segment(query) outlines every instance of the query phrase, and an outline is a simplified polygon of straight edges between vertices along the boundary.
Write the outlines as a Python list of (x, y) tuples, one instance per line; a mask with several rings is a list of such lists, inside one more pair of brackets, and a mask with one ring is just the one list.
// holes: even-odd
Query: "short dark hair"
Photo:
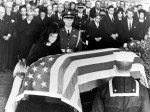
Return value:
[(115, 8), (113, 7), (115, 6), (111, 5), (107, 8), (109, 10), (111, 8)]
[(130, 12), (134, 13), (134, 12), (133, 8), (128, 8), (126, 11), (127, 14), (128, 10)]
[(121, 61), (115, 61), (115, 63), (117, 70), (122, 71), (129, 71), (131, 69), (132, 65), (133, 62), (129, 62)]
[(59, 5), (57, 3), (53, 3), (52, 5), (52, 9), (54, 5)]
[(143, 13), (145, 17), (146, 15), (146, 11), (142, 9), (141, 9), (137, 12), (140, 13), (138, 14)]
[(124, 10), (122, 9), (124, 8), (118, 8), (117, 12), (116, 13), (117, 15), (120, 11), (123, 15)]

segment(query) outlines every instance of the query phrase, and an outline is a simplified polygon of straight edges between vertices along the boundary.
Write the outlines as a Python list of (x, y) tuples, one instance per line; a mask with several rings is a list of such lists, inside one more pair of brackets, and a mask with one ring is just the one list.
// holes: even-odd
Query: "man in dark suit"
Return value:
[(60, 47), (63, 53), (67, 53), (71, 52), (80, 51), (82, 50), (82, 46), (81, 41), (80, 34), (79, 30), (76, 29), (72, 27), (72, 24), (74, 20), (74, 13), (70, 11), (66, 12), (64, 12), (63, 15), (63, 20), (65, 24), (64, 28), (61, 28), (59, 33), (60, 39)]
[(7, 66), (8, 62), (8, 41), (11, 37), (11, 35), (9, 31), (8, 24), (8, 22), (4, 19), (5, 13), (5, 8), (1, 6), (0, 7), (0, 72), (7, 72), (5, 70)]
[(95, 3), (95, 7), (93, 7), (90, 11), (90, 17), (93, 19), (94, 18), (96, 13), (100, 13), (101, 3), (101, 1), (96, 1)]
[(70, 2), (69, 1), (65, 1), (64, 4), (64, 12), (71, 10), (70, 9)]
[(136, 31), (137, 27), (137, 23), (136, 19), (133, 18), (134, 14), (133, 10), (132, 9), (128, 9), (127, 12), (127, 17), (123, 22), (123, 32), (124, 30), (123, 39), (124, 43), (128, 42), (132, 39), (136, 39), (136, 33), (137, 35)]
[(114, 15), (114, 7), (113, 6), (109, 6), (108, 9), (108, 14), (107, 15), (103, 17), (102, 21), (102, 25), (104, 33), (104, 37), (105, 45), (106, 48), (115, 47), (115, 42), (118, 36), (118, 34), (116, 32), (116, 25)]
[(38, 35), (36, 27), (35, 23), (36, 24), (34, 20), (33, 19), (34, 13), (33, 11), (29, 11), (27, 14), (27, 18), (21, 23), (23, 24), (19, 24), (23, 27), (20, 27), (20, 32), (22, 32), (21, 39), (20, 44), (21, 42), (20, 47), (19, 57), (24, 63), (25, 61), (25, 60), (27, 57), (30, 50), (32, 46), (35, 41), (36, 38), (37, 40), (37, 33)]
[(8, 42), (9, 42), (8, 47), (8, 69), (13, 70), (13, 69), (15, 66), (18, 60), (18, 52), (19, 50), (17, 45), (18, 41), (16, 28), (17, 24), (17, 14), (13, 12), (12, 13), (13, 2), (7, 2), (6, 5), (6, 13), (4, 17), (4, 19), (8, 22), (8, 26), (10, 30), (11, 37)]
[(96, 14), (95, 18), (94, 19), (89, 25), (87, 29), (87, 33), (88, 43), (88, 50), (97, 49), (103, 48), (103, 37), (104, 39), (103, 35), (103, 31), (101, 23), (102, 25), (101, 21), (101, 17), (100, 14)]
[(53, 10), (51, 5), (50, 5), (48, 6), (47, 7), (47, 17), (51, 18), (53, 14)]
[(51, 18), (53, 22), (53, 24), (56, 24), (57, 25), (59, 29), (64, 27), (64, 22), (62, 16), (62, 14), (64, 10), (64, 5), (61, 3), (59, 3), (58, 6), (58, 12), (57, 13), (52, 15)]

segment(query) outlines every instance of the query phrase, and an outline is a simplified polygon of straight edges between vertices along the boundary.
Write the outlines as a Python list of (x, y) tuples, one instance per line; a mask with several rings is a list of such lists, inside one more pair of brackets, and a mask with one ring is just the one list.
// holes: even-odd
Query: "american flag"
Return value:
[[(23, 98), (27, 95), (36, 95), (52, 97), (60, 98), (61, 100), (77, 109), (80, 112), (82, 112), (82, 107), (80, 99), (80, 93), (83, 92), (88, 91), (99, 86), (100, 86), (98, 82), (102, 79), (107, 79), (111, 78), (115, 76), (114, 67), (114, 57), (113, 53), (122, 51), (121, 49), (111, 48), (109, 49), (105, 49), (89, 51), (82, 52), (72, 53), (61, 55), (55, 55), (44, 57), (33, 63), (28, 69), (25, 76), (20, 93), (17, 97), (17, 101), (21, 100)], [(148, 86), (147, 82), (143, 65), (142, 64), (142, 60), (137, 56), (135, 56), (131, 71), (131, 75), (135, 77), (136, 78), (141, 78)]]

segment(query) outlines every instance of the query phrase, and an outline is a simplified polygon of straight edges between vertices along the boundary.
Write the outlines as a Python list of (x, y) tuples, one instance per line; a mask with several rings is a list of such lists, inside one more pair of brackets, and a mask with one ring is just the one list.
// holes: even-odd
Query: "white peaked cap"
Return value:
[(134, 58), (138, 56), (136, 54), (132, 52), (121, 51), (119, 52), (114, 52), (113, 54), (116, 61), (122, 61), (129, 62), (133, 62)]

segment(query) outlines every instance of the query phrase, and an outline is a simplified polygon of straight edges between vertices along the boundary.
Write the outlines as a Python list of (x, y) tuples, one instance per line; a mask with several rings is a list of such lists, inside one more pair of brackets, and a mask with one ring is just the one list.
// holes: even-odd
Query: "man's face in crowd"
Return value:
[(72, 18), (64, 18), (63, 21), (64, 19), (65, 26), (70, 27), (71, 27), (74, 19)]
[(134, 14), (133, 13), (132, 11), (127, 11), (127, 15), (128, 19), (132, 19)]
[(29, 4), (30, 3), (26, 4), (26, 9), (29, 10), (31, 9), (31, 5)]
[(50, 16), (51, 15), (53, 11), (52, 6), (48, 6), (47, 8), (47, 12)]
[(27, 19), (30, 21), (32, 21), (34, 16), (32, 11), (28, 11), (27, 14)]
[(64, 5), (63, 4), (59, 4), (58, 7), (58, 12), (62, 13), (64, 10)]
[(123, 1), (120, 2), (120, 7), (123, 8), (124, 8), (125, 4), (125, 2)]
[(35, 16), (38, 16), (39, 14), (39, 8), (36, 8), (35, 11)]
[(138, 8), (138, 10), (143, 9), (142, 5), (139, 5)]
[(5, 9), (1, 7), (0, 10), (0, 18), (3, 18), (5, 14)]
[(102, 1), (101, 3), (101, 7), (104, 8), (105, 6), (105, 1)]
[(71, 4), (71, 9), (76, 9), (76, 4)]
[(91, 8), (91, 2), (89, 1), (86, 2), (86, 7), (89, 8)]
[(101, 2), (96, 2), (95, 6), (97, 10), (98, 8), (98, 11), (101, 7)]
[(65, 2), (64, 5), (65, 9), (69, 9), (70, 7), (70, 3), (69, 2)]
[(143, 12), (142, 11), (139, 15), (139, 19), (144, 19), (144, 17), (145, 17)]
[(53, 10), (55, 13), (58, 9), (58, 6), (57, 5), (53, 5)]
[(96, 16), (95, 19), (95, 21), (99, 23), (101, 19), (101, 17), (100, 16)]
[(109, 8), (108, 13), (111, 15), (115, 14), (114, 13), (114, 8)]
[(41, 12), (40, 15), (41, 18), (43, 18), (47, 15), (46, 14), (45, 12)]
[(116, 3), (116, 7), (120, 7), (120, 1), (117, 1)]
[(21, 8), (21, 15), (24, 16), (26, 15), (26, 8)]

